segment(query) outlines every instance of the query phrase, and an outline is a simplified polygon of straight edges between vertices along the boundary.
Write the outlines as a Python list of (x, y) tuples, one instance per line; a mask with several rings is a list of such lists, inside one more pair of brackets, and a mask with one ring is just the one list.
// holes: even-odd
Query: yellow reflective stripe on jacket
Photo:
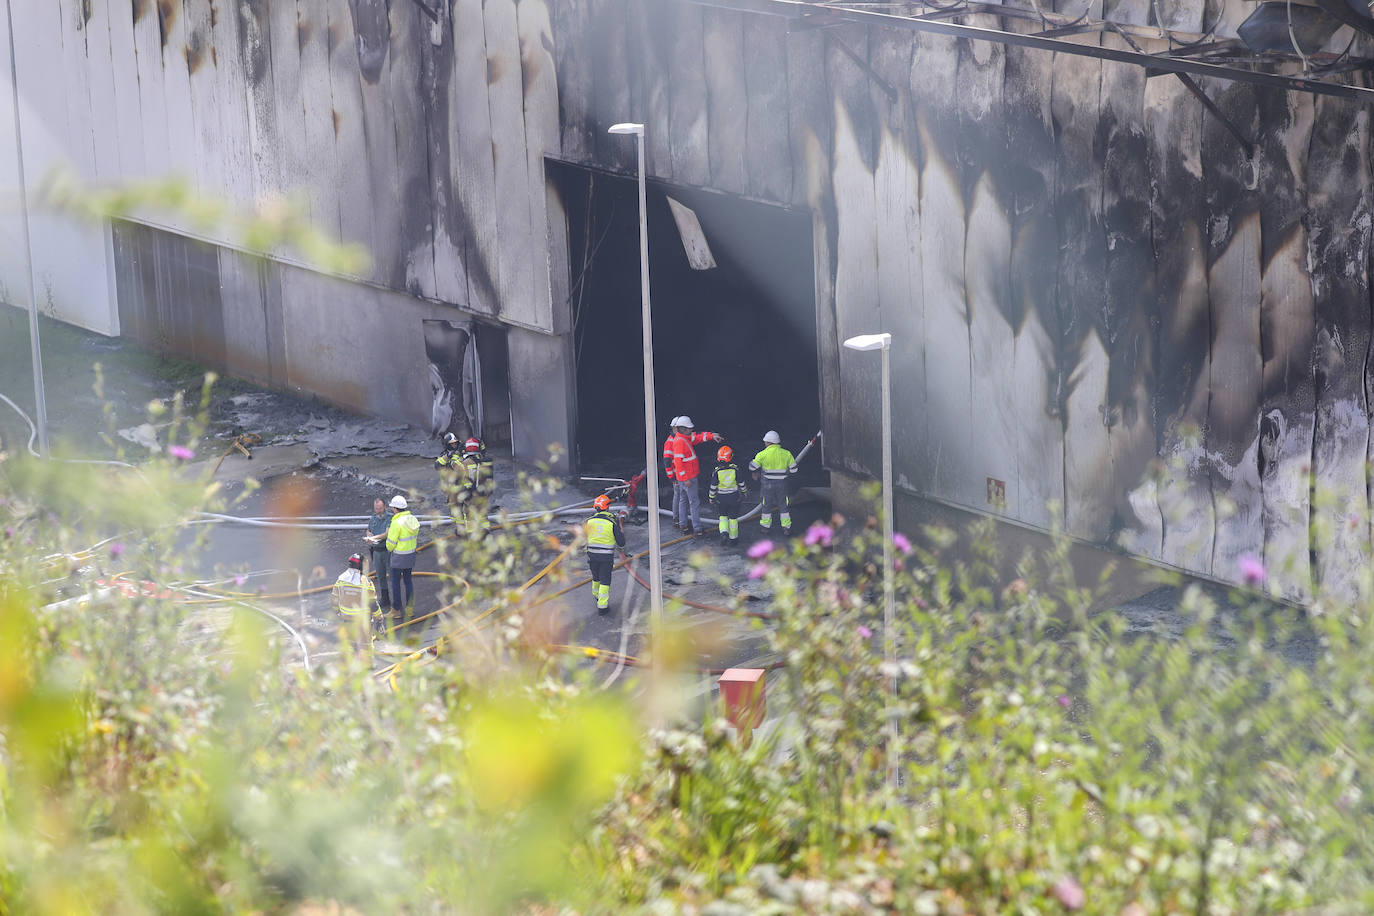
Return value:
[(588, 552), (607, 553), (613, 553), (617, 546), (614, 534), (615, 522), (610, 516), (599, 513), (586, 520), (587, 548)]
[(774, 480), (784, 480), (790, 473), (796, 473), (797, 469), (794, 458), (790, 452), (775, 444), (770, 444), (756, 455), (750, 465), (751, 470), (762, 470), (762, 475), (765, 479)]
[(351, 581), (348, 572), (344, 572), (335, 583), (332, 596), (335, 609), (344, 616), (356, 616), (364, 613), (369, 614), (375, 602), (375, 589), (370, 579), (359, 575), (357, 582)]
[(386, 543), (387, 549), (398, 554), (404, 554), (415, 553), (420, 525), (417, 519), (407, 510), (401, 510), (396, 513), (389, 528)]

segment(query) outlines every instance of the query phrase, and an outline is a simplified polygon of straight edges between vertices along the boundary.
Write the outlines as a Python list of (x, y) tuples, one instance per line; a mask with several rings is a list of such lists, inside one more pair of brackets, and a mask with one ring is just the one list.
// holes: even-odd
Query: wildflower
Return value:
[(184, 446), (175, 444), (168, 447), (167, 451), (170, 456), (175, 459), (185, 461), (189, 461), (195, 457), (195, 452)]
[(243, 574), (239, 574), (234, 577), (233, 581), (236, 586), (240, 586), (244, 585), (247, 580), (247, 576)]
[(752, 545), (747, 552), (748, 557), (754, 559), (758, 559), (773, 551), (774, 545), (771, 540), (762, 540)]
[(895, 532), (892, 539), (894, 546), (904, 554), (909, 554), (912, 550), (912, 545), (908, 538), (901, 532)]
[(1057, 701), (1060, 706), (1064, 708), (1070, 708), (1072, 701), (1067, 695), (1061, 695), (1057, 697)]
[(1266, 578), (1266, 570), (1261, 560), (1250, 553), (1245, 553), (1238, 559), (1238, 566), (1243, 582), (1249, 586), (1255, 586), (1262, 585)]
[(872, 637), (872, 630), (866, 626), (862, 625), (859, 625), (856, 631), (860, 637), (867, 639)]
[(112, 560), (118, 559), (123, 554), (125, 549), (123, 544), (119, 542), (113, 542), (109, 548), (109, 555)]
[(756, 580), (764, 577), (768, 571), (768, 564), (763, 562), (757, 562), (751, 566), (748, 572), (748, 578), (751, 580)]
[(1068, 910), (1077, 910), (1082, 908), (1085, 902), (1086, 896), (1082, 887), (1073, 877), (1063, 876), (1051, 886), (1051, 895)]
[(815, 546), (830, 547), (834, 532), (830, 526), (818, 522), (810, 526), (804, 538), (804, 544), (809, 547)]

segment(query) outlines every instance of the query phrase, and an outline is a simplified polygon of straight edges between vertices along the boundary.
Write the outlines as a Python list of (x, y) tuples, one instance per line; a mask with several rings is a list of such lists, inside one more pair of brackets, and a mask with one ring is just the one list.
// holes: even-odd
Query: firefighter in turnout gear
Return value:
[(487, 455), (485, 443), (479, 438), (471, 437), (465, 441), (461, 463), (465, 471), (465, 483), (468, 493), (466, 501), (470, 508), (470, 518), (477, 523), (478, 530), (484, 531), (490, 527), (488, 515), (491, 509), (491, 498), (495, 490), (494, 471), (494, 461)]
[(457, 435), (449, 431), (443, 436), (444, 448), (440, 456), (435, 459), (435, 466), (439, 473), (441, 489), (449, 505), (451, 521), (456, 525), (461, 517), (466, 518), (466, 470), (462, 463), (462, 452)]
[(585, 524), (587, 541), (586, 548), (588, 562), (593, 581), (592, 586), (598, 614), (609, 608), (611, 576), (617, 550), (624, 550), (625, 536), (619, 519), (609, 511), (611, 499), (603, 493), (593, 500), (594, 513)]
[(737, 544), (739, 536), (739, 518), (741, 502), (747, 495), (747, 488), (741, 477), (738, 466), (733, 463), (733, 449), (728, 446), (721, 446), (717, 453), (717, 463), (712, 473), (708, 494), (709, 501), (716, 506), (719, 516), (719, 536), (721, 543)]
[(771, 529), (773, 511), (779, 511), (781, 527), (783, 535), (790, 534), (791, 520), (787, 490), (789, 478), (797, 473), (798, 469), (792, 454), (781, 447), (779, 434), (771, 429), (762, 437), (766, 447), (756, 455), (748, 467), (757, 479), (761, 477), (762, 512), (759, 525), (765, 530)]
[(332, 589), (331, 600), (333, 608), (337, 614), (351, 622), (350, 630), (355, 638), (367, 642), (369, 625), (378, 609), (376, 591), (370, 579), (362, 573), (363, 557), (357, 552), (349, 557), (347, 569), (339, 575)]

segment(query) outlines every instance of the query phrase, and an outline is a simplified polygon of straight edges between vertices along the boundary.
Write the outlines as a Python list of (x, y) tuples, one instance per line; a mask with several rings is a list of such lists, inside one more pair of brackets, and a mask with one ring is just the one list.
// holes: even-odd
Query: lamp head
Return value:
[(608, 133), (613, 134), (642, 136), (644, 133), (644, 125), (639, 123), (625, 122), (615, 124), (608, 129)]
[(885, 332), (881, 333), (855, 336), (845, 340), (842, 345), (846, 348), (859, 351), (881, 350), (889, 348), (891, 344), (891, 333)]

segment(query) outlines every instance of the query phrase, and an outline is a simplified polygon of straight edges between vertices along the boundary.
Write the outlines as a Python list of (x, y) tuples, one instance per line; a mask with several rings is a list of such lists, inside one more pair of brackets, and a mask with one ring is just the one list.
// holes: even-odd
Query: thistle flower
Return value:
[(770, 540), (763, 540), (751, 545), (747, 552), (748, 558), (757, 559), (764, 557), (774, 549), (774, 543)]
[(172, 458), (183, 461), (188, 461), (194, 459), (195, 455), (194, 451), (184, 446), (175, 444), (168, 447), (167, 452)]
[(750, 580), (757, 580), (764, 577), (767, 573), (769, 568), (768, 564), (760, 561), (752, 565), (747, 573)]
[(834, 532), (830, 526), (817, 522), (810, 526), (804, 538), (804, 544), (809, 547), (815, 546), (830, 547)]
[(1263, 562), (1252, 554), (1247, 553), (1240, 556), (1238, 566), (1243, 582), (1248, 586), (1259, 586), (1265, 582), (1267, 574)]

